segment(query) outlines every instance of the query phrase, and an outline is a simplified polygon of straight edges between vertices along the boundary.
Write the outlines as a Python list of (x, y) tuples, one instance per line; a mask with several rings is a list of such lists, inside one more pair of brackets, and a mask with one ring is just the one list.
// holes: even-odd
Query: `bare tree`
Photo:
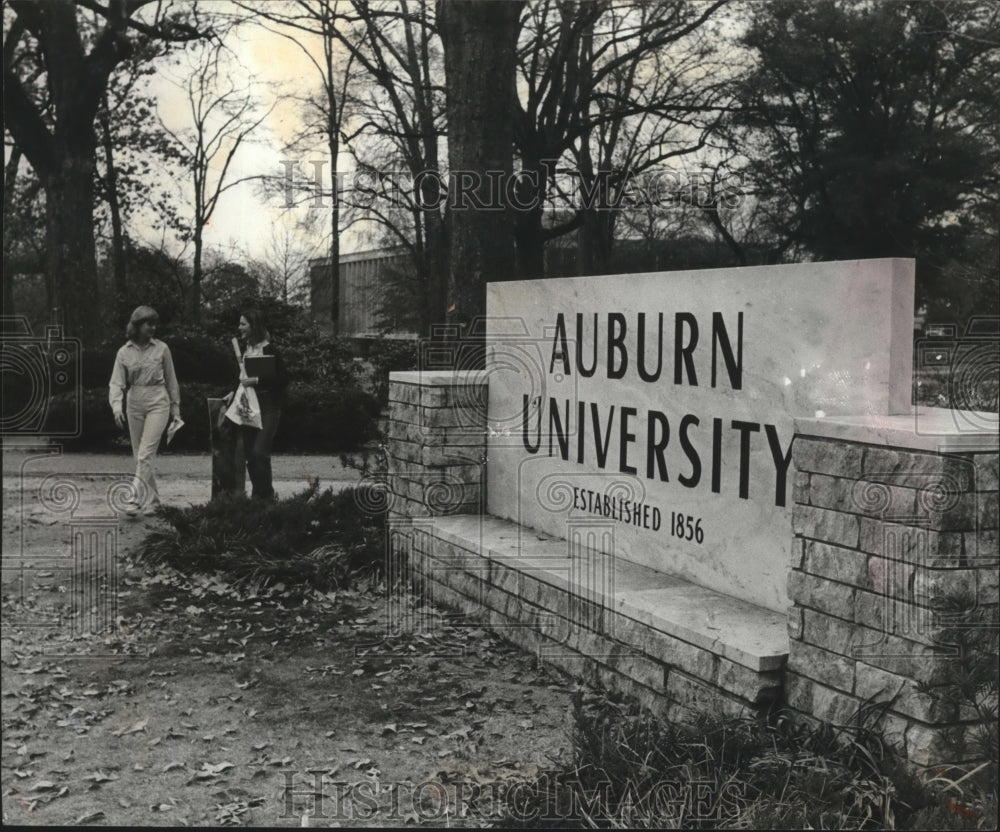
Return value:
[(296, 155), (318, 138), (324, 143), (331, 168), (331, 189), (326, 193), (322, 187), (322, 164), (312, 179), (304, 178), (295, 184), (300, 192), (318, 196), (320, 202), (329, 195), (330, 234), (327, 250), (330, 261), (330, 278), (333, 289), (330, 313), (334, 328), (337, 324), (341, 220), (340, 182), (342, 175), (337, 166), (342, 145), (348, 90), (353, 74), (354, 53), (349, 49), (345, 57), (338, 53), (338, 44), (344, 40), (341, 30), (345, 19), (345, 3), (340, 0), (301, 0), (288, 4), (237, 1), (237, 6), (251, 14), (259, 25), (293, 42), (313, 64), (320, 82), (319, 94), (309, 94), (298, 99), (303, 106), (306, 129), (287, 150), (288, 155)]
[[(136, 41), (145, 38), (190, 42), (206, 35), (183, 19), (166, 4), (143, 0), (45, 0), (11, 0), (5, 5), (4, 76), (4, 123), (39, 178), (45, 193), (47, 247), (46, 268), (57, 304), (70, 331), (92, 341), (100, 332), (99, 302), (93, 220), (96, 141), (94, 123), (112, 70), (133, 51)], [(102, 25), (90, 34), (84, 12), (98, 14)], [(154, 13), (145, 18), (139, 14), (146, 6)], [(34, 76), (32, 66), (44, 69)]]
[(311, 246), (305, 242), (285, 224), (276, 223), (273, 227), (265, 247), (263, 256), (254, 261), (252, 269), (261, 280), (263, 292), (278, 298), (287, 304), (301, 305), (308, 300), (308, 269), (310, 259), (316, 256), (316, 246)]
[[(605, 0), (567, 4), (548, 0), (527, 5), (518, 49), (519, 97), (515, 137), (522, 167), (522, 203), (533, 208), (517, 212), (518, 269), (524, 277), (540, 277), (543, 273), (545, 242), (586, 225), (584, 255), (585, 267), (599, 269), (607, 263), (616, 219), (613, 209), (636, 176), (658, 164), (702, 147), (711, 122), (699, 124), (692, 116), (717, 113), (719, 103), (711, 77), (697, 70), (706, 57), (706, 39), (699, 32), (728, 0), (695, 3), (685, 0), (615, 3)], [(543, 223), (543, 208), (550, 189), (559, 187), (554, 178), (562, 161), (572, 161), (577, 189), (586, 199), (548, 228)]]
[(235, 178), (229, 178), (231, 164), (241, 145), (253, 134), (274, 108), (274, 104), (266, 110), (260, 107), (249, 84), (237, 80), (235, 70), (224, 63), (227, 55), (221, 45), (216, 45), (192, 57), (193, 66), (189, 75), (178, 85), (184, 92), (189, 113), (189, 125), (176, 130), (169, 127), (160, 119), (163, 130), (170, 135), (181, 151), (182, 162), (189, 173), (193, 209), (187, 233), (194, 245), (191, 291), (188, 308), (194, 321), (200, 320), (203, 242), (204, 228), (208, 225), (223, 194), (242, 183), (263, 178), (259, 174)]

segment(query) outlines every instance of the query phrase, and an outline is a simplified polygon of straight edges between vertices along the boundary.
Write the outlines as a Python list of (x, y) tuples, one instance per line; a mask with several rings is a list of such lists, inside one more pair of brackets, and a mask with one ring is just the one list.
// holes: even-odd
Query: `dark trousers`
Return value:
[(280, 407), (270, 401), (268, 396), (260, 394), (261, 415), (262, 429), (243, 427), (243, 437), (247, 468), (252, 484), (252, 497), (263, 499), (271, 499), (274, 495), (272, 479), (271, 452), (274, 437), (281, 415)]

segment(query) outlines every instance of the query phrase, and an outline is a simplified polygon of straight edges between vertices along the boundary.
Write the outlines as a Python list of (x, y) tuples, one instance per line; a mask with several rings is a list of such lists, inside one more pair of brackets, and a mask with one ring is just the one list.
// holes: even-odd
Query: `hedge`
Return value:
[[(294, 384), (289, 387), (288, 398), (275, 439), (274, 452), (295, 452), (332, 453), (356, 450), (376, 436), (380, 406), (375, 396), (353, 388), (314, 388)], [(105, 389), (84, 389), (80, 395), (81, 428), (77, 437), (60, 441), (68, 450), (107, 451), (129, 449), (128, 438), (115, 425)], [(224, 396), (230, 388), (221, 385), (181, 383), (181, 416), (186, 424), (169, 446), (172, 451), (208, 451), (210, 430), (207, 398)], [(75, 418), (76, 396), (65, 394), (50, 398), (46, 424), (49, 430), (63, 432), (72, 428)]]
[[(169, 339), (168, 343), (178, 379), (187, 384), (202, 383), (226, 385), (237, 376), (238, 368), (231, 349), (225, 349), (218, 343), (205, 335), (187, 335), (183, 337)], [(82, 387), (91, 389), (107, 388), (117, 352), (124, 342), (123, 338), (120, 342), (107, 342), (96, 347), (85, 349), (81, 357), (81, 373)]]

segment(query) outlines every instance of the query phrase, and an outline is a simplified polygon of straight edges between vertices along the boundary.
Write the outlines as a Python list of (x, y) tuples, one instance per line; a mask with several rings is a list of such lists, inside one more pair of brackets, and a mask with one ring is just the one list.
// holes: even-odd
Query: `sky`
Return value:
[[(285, 160), (292, 158), (284, 148), (303, 131), (301, 105), (288, 97), (308, 94), (319, 86), (319, 74), (303, 50), (290, 40), (255, 24), (243, 25), (225, 40), (232, 53), (226, 61), (226, 71), (232, 74), (237, 90), (249, 89), (260, 102), (259, 114), (273, 108), (256, 131), (238, 147), (226, 176), (227, 183), (247, 177), (285, 175)], [(322, 256), (322, 236), (329, 233), (329, 221), (314, 233), (305, 233), (296, 226), (304, 219), (308, 207), (301, 194), (292, 195), (301, 204), (288, 209), (284, 194), (263, 195), (257, 182), (249, 181), (235, 186), (223, 194), (204, 234), (205, 246), (240, 257), (264, 258), (275, 231), (287, 226), (305, 245), (318, 247), (314, 256)], [(184, 81), (191, 64), (183, 57), (180, 65), (164, 67), (149, 81), (148, 90), (157, 100), (159, 116), (167, 127), (181, 134), (192, 125), (191, 107)], [(321, 147), (298, 158), (305, 170), (312, 171), (311, 159), (325, 160), (323, 170), (328, 184), (331, 166)], [(147, 218), (135, 231), (148, 242), (157, 245), (162, 235)], [(190, 201), (194, 186), (185, 178), (174, 182), (174, 190)], [(300, 41), (313, 51), (319, 48), (318, 39), (300, 33)], [(342, 246), (348, 251), (359, 245), (354, 234), (342, 237)], [(223, 0), (212, 0), (212, 10), (235, 6)], [(219, 154), (216, 175), (225, 153)], [(348, 162), (342, 153), (341, 166)]]

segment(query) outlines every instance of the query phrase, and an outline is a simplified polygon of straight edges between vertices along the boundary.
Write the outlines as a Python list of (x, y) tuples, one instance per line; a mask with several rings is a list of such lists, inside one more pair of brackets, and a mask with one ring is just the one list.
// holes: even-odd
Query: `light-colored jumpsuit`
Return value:
[(151, 338), (147, 344), (140, 345), (130, 340), (118, 350), (109, 386), (109, 403), (116, 414), (123, 411), (123, 399), (127, 399), (126, 410), (131, 442), (136, 465), (136, 472), (133, 483), (136, 504), (141, 507), (156, 506), (160, 502), (154, 469), (155, 457), (162, 434), (170, 419), (180, 415), (180, 391), (169, 349), (164, 342)]

